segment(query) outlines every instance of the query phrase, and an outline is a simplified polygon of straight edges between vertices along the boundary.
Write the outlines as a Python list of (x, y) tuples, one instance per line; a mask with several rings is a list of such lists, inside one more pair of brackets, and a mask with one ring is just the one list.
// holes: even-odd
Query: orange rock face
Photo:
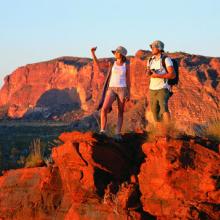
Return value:
[[(59, 137), (65, 143), (61, 146), (53, 149), (52, 157), (59, 169), (63, 185), (64, 194), (68, 199), (71, 205), (70, 209), (65, 217), (65, 219), (109, 219), (127, 219), (127, 214), (123, 208), (127, 208), (125, 206), (115, 205), (115, 199), (112, 195), (114, 190), (112, 188), (116, 187), (128, 176), (131, 169), (131, 165), (128, 158), (126, 158), (121, 151), (125, 150), (125, 146), (120, 147), (112, 143), (107, 142), (104, 144), (91, 133), (87, 133), (83, 134), (79, 132), (73, 132), (71, 133), (64, 133)], [(118, 214), (108, 210), (118, 209)], [(128, 195), (124, 195), (125, 199), (128, 198)]]
[(161, 139), (155, 143), (147, 143), (142, 146), (142, 148), (146, 156), (146, 161), (141, 165), (141, 169), (138, 176), (139, 180), (140, 190), (142, 194), (141, 199), (143, 205), (143, 209), (148, 212), (161, 218), (174, 219), (219, 219), (220, 215), (220, 211), (218, 207), (220, 202), (219, 180), (220, 166), (220, 155), (198, 144), (191, 143), (184, 141), (165, 141)]
[[(33, 64), (18, 68), (11, 74), (5, 77), (5, 82), (0, 91), (0, 107), (7, 110), (7, 115), (12, 118), (20, 118), (25, 116), (34, 111), (42, 111), (47, 119), (51, 111), (55, 109), (62, 114), (61, 109), (65, 107), (70, 111), (73, 109), (83, 109), (85, 112), (90, 113), (95, 109), (109, 64), (109, 59), (102, 59), (101, 64), (101, 72), (98, 72), (90, 59), (84, 59), (68, 57), (64, 57), (50, 61)], [(174, 93), (169, 102), (170, 111), (173, 118), (181, 128), (186, 129), (208, 121), (208, 120), (219, 117), (220, 113), (219, 107), (220, 99), (220, 86), (219, 82), (220, 72), (220, 59), (186, 54), (182, 53), (169, 54), (178, 60), (179, 64), (179, 85), (173, 88)], [(146, 64), (146, 60), (151, 53), (141, 50), (136, 53), (135, 57), (130, 57), (131, 69), (131, 102), (126, 110), (129, 119), (130, 117), (129, 112), (139, 104), (147, 111), (149, 110), (148, 104), (149, 102), (148, 94), (149, 78), (145, 75), (144, 71)], [(134, 119), (139, 123), (143, 123), (141, 117)], [(140, 108), (136, 108), (136, 114), (140, 112)], [(131, 129), (140, 129), (140, 127)], [(135, 112), (131, 112), (133, 116)]]
[[(0, 106), (8, 105), (8, 116), (12, 118), (21, 118), (30, 110), (35, 107), (47, 108), (48, 99), (52, 104), (56, 103), (60, 104), (71, 104), (78, 103), (82, 109), (86, 110), (87, 106), (86, 102), (92, 97), (91, 82), (92, 84), (94, 75), (97, 79), (102, 78), (93, 73), (91, 61), (87, 59), (71, 58), (62, 58), (59, 59), (46, 62), (28, 65), (17, 69), (10, 75), (5, 77), (5, 83), (0, 92)], [(93, 86), (98, 88), (98, 85)]]
[[(89, 133), (69, 132), (71, 133), (63, 133), (59, 138), (64, 142), (61, 146), (53, 148), (52, 157), (55, 163), (52, 167), (30, 168), (8, 171), (0, 178), (0, 218), (7, 219), (89, 219), (95, 220), (122, 219), (127, 219), (129, 215), (134, 216), (139, 216), (139, 220), (144, 213), (132, 210), (128, 212), (126, 208), (134, 206), (129, 200), (129, 196), (133, 196), (138, 192), (136, 188), (128, 185), (124, 186), (120, 189), (120, 185), (127, 179), (132, 171), (133, 161), (133, 157), (132, 152), (136, 150), (134, 145), (130, 150), (128, 145), (120, 146), (109, 139), (102, 140), (99, 136)], [(120, 192), (119, 200), (118, 202), (115, 195)]]
[(125, 140), (122, 144), (115, 143), (111, 138), (104, 138), (92, 133), (69, 132), (61, 134), (59, 139), (64, 142), (61, 146), (53, 148), (52, 157), (55, 163), (48, 167), (19, 169), (5, 172), (0, 178), (0, 219), (46, 219), (89, 220), (158, 219), (219, 219), (220, 191), (219, 187), (220, 157), (218, 153), (192, 141), (158, 139), (155, 143), (146, 142), (146, 138), (140, 134), (124, 136)]
[(52, 215), (59, 206), (63, 196), (62, 188), (62, 184), (57, 168), (49, 169), (45, 167), (39, 168), (23, 169), (7, 171), (4, 176), (0, 178), (0, 219), (33, 219), (36, 215), (36, 219), (48, 219), (48, 216)]

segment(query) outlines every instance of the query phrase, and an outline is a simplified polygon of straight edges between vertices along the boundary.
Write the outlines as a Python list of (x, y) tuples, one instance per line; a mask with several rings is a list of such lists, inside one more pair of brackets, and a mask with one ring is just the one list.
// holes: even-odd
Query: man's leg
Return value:
[(150, 108), (153, 116), (154, 122), (154, 126), (159, 122), (158, 117), (158, 104), (157, 95), (157, 91), (151, 90), (150, 91)]
[(163, 121), (165, 124), (169, 124), (171, 120), (170, 113), (168, 112), (164, 112), (162, 116), (163, 117)]
[(167, 129), (169, 125), (171, 120), (170, 118), (170, 114), (168, 108), (169, 92), (167, 89), (164, 89), (160, 90), (158, 98), (159, 99), (160, 111), (162, 116), (163, 122), (163, 124), (162, 129), (161, 127), (163, 133), (167, 133)]

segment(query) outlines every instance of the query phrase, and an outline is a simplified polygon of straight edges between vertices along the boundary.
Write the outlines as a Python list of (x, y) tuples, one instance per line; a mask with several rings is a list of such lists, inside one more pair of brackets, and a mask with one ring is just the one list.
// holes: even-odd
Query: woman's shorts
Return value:
[(127, 87), (109, 87), (107, 91), (107, 94), (105, 95), (109, 95), (113, 97), (115, 98), (113, 99), (119, 99), (120, 102), (124, 102), (126, 98), (127, 96), (128, 98), (128, 91)]

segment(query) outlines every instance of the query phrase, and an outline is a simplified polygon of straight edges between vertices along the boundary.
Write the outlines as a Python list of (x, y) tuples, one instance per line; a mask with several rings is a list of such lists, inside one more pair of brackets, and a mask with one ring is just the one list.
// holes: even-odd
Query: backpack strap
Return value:
[(165, 60), (168, 56), (164, 55), (162, 55), (162, 65), (163, 67), (166, 71), (167, 73), (167, 70)]
[[(162, 58), (161, 63), (163, 68), (165, 69), (166, 73), (168, 72), (166, 66), (165, 59), (169, 56), (167, 56), (163, 54), (162, 53)], [(168, 79), (164, 79), (164, 82), (167, 83), (168, 83)]]
[(152, 58), (151, 56), (148, 62), (150, 68), (151, 61), (153, 60), (153, 56)]

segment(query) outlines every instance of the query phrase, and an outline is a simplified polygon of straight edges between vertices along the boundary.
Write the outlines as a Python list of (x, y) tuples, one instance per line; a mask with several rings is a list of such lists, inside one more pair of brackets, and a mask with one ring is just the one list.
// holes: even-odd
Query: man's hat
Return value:
[(154, 42), (150, 44), (150, 48), (155, 47), (162, 51), (164, 50), (164, 43), (161, 41), (158, 40), (154, 41)]

